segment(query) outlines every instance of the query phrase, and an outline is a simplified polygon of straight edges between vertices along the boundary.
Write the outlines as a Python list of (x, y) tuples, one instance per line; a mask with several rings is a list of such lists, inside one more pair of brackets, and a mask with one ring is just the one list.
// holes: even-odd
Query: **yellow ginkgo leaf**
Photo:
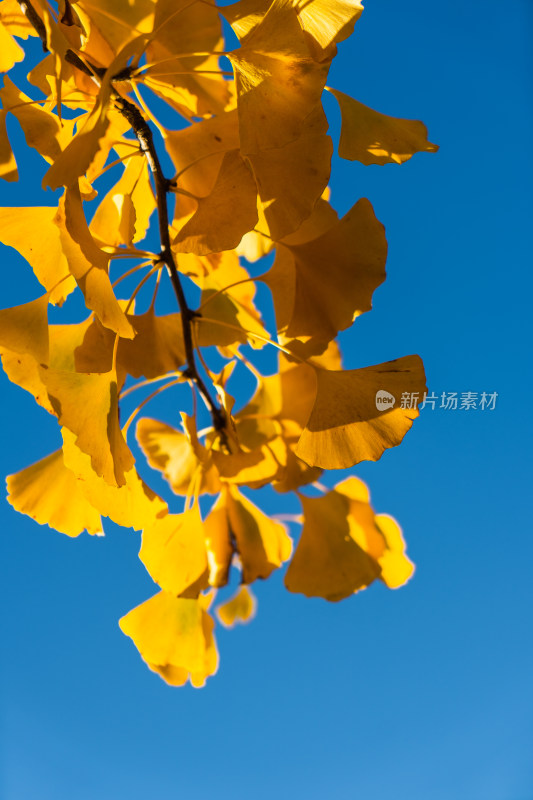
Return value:
[(27, 144), (37, 150), (45, 160), (51, 163), (59, 157), (72, 138), (75, 120), (64, 120), (60, 123), (56, 115), (34, 103), (29, 96), (25, 94), (6, 76), (3, 87), (0, 91), (0, 99), (4, 110), (13, 114), (21, 126), (24, 133)]
[[(359, 0), (292, 0), (292, 5), (298, 14), (299, 21), (303, 29), (312, 39), (316, 47), (318, 56), (333, 43), (342, 41), (350, 35), (357, 20), (363, 11), (363, 7)], [(270, 0), (240, 0), (232, 5), (221, 8), (221, 12), (230, 23), (237, 36), (241, 39), (261, 22), (270, 5)]]
[(134, 466), (134, 458), (125, 441), (120, 428), (117, 395), (117, 379), (116, 372), (112, 370), (101, 374), (89, 374), (65, 372), (51, 368), (39, 367), (39, 373), (60, 423), (76, 435), (76, 443), (79, 449), (91, 456), (91, 461), (94, 472), (112, 486), (122, 486), (126, 482), (125, 473)]
[(32, 301), (22, 305), (0, 310), (0, 354), (6, 351), (12, 351), (16, 353), (30, 355), (37, 363), (48, 364), (49, 350), (48, 317), (47, 313), (48, 305), (48, 293)]
[(330, 137), (326, 135), (328, 127), (323, 108), (319, 105), (306, 120), (300, 137), (282, 147), (266, 149), (247, 156), (252, 167), (264, 215), (271, 236), (276, 242), (297, 230), (304, 220), (309, 217), (317, 200), (325, 189), (329, 180), (333, 147)]
[(397, 588), (405, 584), (413, 575), (415, 567), (405, 554), (405, 544), (399, 524), (391, 516), (380, 514), (375, 516), (375, 523), (382, 534), (386, 544), (386, 548), (380, 557), (379, 561), (382, 571), (380, 578), (389, 588)]
[(330, 92), (335, 96), (341, 109), (342, 123), (339, 151), (341, 157), (350, 160), (357, 160), (365, 164), (403, 163), (412, 157), (416, 152), (437, 152), (438, 146), (429, 142), (425, 125), (421, 121), (389, 117), (366, 106), (342, 92), (329, 88)]
[(18, 0), (2, 0), (0, 3), (0, 19), (2, 23), (12, 36), (24, 39), (37, 36), (36, 31), (21, 8)]
[(221, 490), (221, 486), (217, 472), (213, 465), (211, 457), (203, 447), (200, 459), (197, 453), (198, 448), (194, 449), (188, 436), (163, 422), (148, 418), (142, 418), (137, 422), (136, 433), (137, 440), (147, 459), (150, 466), (162, 472), (174, 492), (178, 495), (185, 495), (190, 491), (193, 478), (200, 472), (199, 492), (214, 494)]
[(72, 537), (78, 536), (85, 530), (92, 535), (104, 535), (100, 516), (83, 494), (81, 483), (64, 464), (61, 449), (16, 474), (7, 477), (8, 501), (18, 512), (26, 514), (40, 524), (46, 524), (58, 531)]
[(202, 521), (198, 505), (196, 505), (180, 514), (169, 514), (143, 530), (141, 547), (139, 557), (154, 581), (164, 590), (178, 596), (203, 576), (207, 569), (207, 556)]
[(108, 274), (109, 256), (98, 247), (91, 235), (85, 217), (80, 192), (77, 185), (68, 187), (61, 201), (54, 221), (59, 230), (61, 247), (68, 262), (69, 268), (84, 296), (87, 307), (95, 313), (102, 324), (124, 338), (133, 338), (134, 330), (125, 315), (114, 294)]
[[(297, 456), (310, 465), (330, 469), (346, 468), (365, 460), (377, 461), (386, 449), (398, 445), (418, 415), (417, 403), (426, 391), (423, 364), (418, 356), (412, 355), (374, 366), (359, 369), (342, 371), (316, 370), (317, 391), (316, 398), (306, 425), (295, 450)], [(386, 403), (380, 402), (384, 396)]]
[(259, 578), (266, 578), (285, 561), (289, 560), (292, 550), (292, 542), (283, 525), (269, 518), (234, 487), (229, 487), (225, 493), (225, 501), (230, 531), (236, 542), (236, 548), (242, 562), (242, 577), (243, 583), (251, 583)]
[(6, 112), (0, 108), (0, 178), (10, 182), (18, 181), (18, 172), (16, 160), (12, 151), (11, 145), (8, 137), (6, 125)]
[[(165, 146), (173, 162), (177, 176), (177, 187), (196, 197), (207, 197), (213, 190), (225, 152), (239, 149), (239, 132), (237, 112), (233, 110), (194, 124), (179, 130), (165, 132)], [(180, 220), (196, 210), (196, 203), (186, 195), (177, 193), (176, 198), (175, 220)]]
[[(155, 199), (151, 188), (147, 160), (137, 153), (135, 156), (125, 161), (125, 169), (120, 179), (104, 198), (98, 207), (91, 221), (90, 228), (92, 235), (105, 244), (113, 246), (130, 245), (143, 239), (149, 226), (150, 217), (156, 206)], [(121, 148), (118, 144), (115, 149), (121, 158), (128, 152), (132, 152), (131, 148)]]
[(224, 626), (229, 628), (233, 627), (237, 624), (244, 624), (250, 621), (254, 618), (256, 611), (256, 599), (249, 587), (245, 585), (241, 585), (235, 595), (216, 609), (216, 614), (219, 620)]
[[(322, 352), (338, 332), (350, 326), (356, 316), (371, 309), (373, 292), (385, 279), (385, 266), (387, 250), (384, 228), (375, 216), (370, 201), (363, 199), (358, 201), (346, 215), (318, 238), (302, 244), (279, 246), (275, 264), (263, 278), (272, 291), (276, 313), (276, 323), (284, 345), (292, 348), (302, 357), (308, 357)], [(299, 343), (292, 343), (291, 339), (298, 339)]]
[(237, 255), (233, 252), (219, 267), (199, 282), (202, 287), (200, 316), (195, 321), (199, 346), (214, 345), (224, 347), (238, 342), (251, 344), (252, 347), (259, 349), (264, 346), (264, 341), (253, 337), (254, 332), (261, 337), (268, 338), (268, 334), (262, 323), (260, 315), (254, 303), (256, 288), (246, 269), (240, 265)]
[(313, 60), (297, 15), (290, 0), (274, 0), (263, 20), (242, 39), (240, 48), (232, 52), (229, 57), (234, 67), (239, 120), (241, 151), (245, 156), (273, 147), (281, 147), (299, 138), (306, 119), (319, 104), (329, 68), (329, 62), (319, 63)]
[(223, 112), (231, 97), (229, 84), (219, 72), (220, 68), (216, 52), (224, 49), (220, 20), (217, 6), (205, 3), (192, 3), (188, 0), (158, 0), (155, 6), (154, 28), (147, 51), (147, 60), (155, 65), (147, 69), (143, 76), (145, 84), (162, 97), (187, 118), (196, 117), (206, 117)]
[(17, 44), (8, 30), (5, 26), (2, 19), (0, 17), (0, 72), (4, 73), (9, 71), (13, 67), (15, 63), (22, 61), (24, 58), (24, 52), (21, 47)]
[[(320, 498), (301, 497), (304, 517), (303, 529), (295, 552), (285, 576), (285, 585), (291, 592), (302, 593), (309, 597), (318, 596), (331, 601), (338, 601), (367, 586), (381, 574), (381, 567), (351, 535), (350, 522), (350, 504), (349, 499), (333, 490)], [(364, 526), (373, 526), (373, 511), (367, 504), (365, 518), (362, 522)]]
[(76, 445), (76, 436), (66, 428), (62, 428), (63, 446), (63, 458), (66, 466), (78, 479), (84, 496), (101, 515), (109, 518), (118, 525), (140, 530), (151, 525), (158, 519), (165, 516), (168, 512), (167, 504), (145, 484), (134, 467), (124, 473), (125, 483), (121, 486), (112, 486), (101, 477), (97, 476), (92, 468), (90, 455), (82, 452)]
[(32, 268), (37, 279), (50, 294), (50, 303), (59, 304), (77, 287), (74, 277), (69, 275), (69, 266), (62, 248), (60, 235), (57, 225), (53, 223), (57, 213), (56, 207), (12, 207), (0, 209), (0, 242), (14, 248), (26, 259)]
[(282, 471), (282, 467), (286, 462), (286, 450), (280, 437), (278, 439), (262, 445), (250, 451), (241, 449), (237, 452), (228, 454), (217, 450), (212, 450), (212, 458), (220, 477), (221, 481), (237, 485), (246, 485), (252, 488), (259, 488), (273, 481)]
[(237, 246), (245, 233), (253, 229), (258, 219), (256, 203), (257, 190), (252, 173), (241, 157), (238, 151), (230, 151), (225, 154), (214, 186), (210, 194), (204, 198), (198, 198), (198, 209), (180, 231), (173, 244), (174, 248), (179, 252), (192, 252), (198, 255), (204, 255), (232, 249)]
[(162, 591), (132, 610), (118, 622), (123, 633), (131, 638), (143, 658), (151, 669), (158, 672), (166, 681), (174, 685), (183, 685), (189, 678), (195, 687), (202, 686), (207, 678), (215, 673), (218, 665), (216, 646), (213, 635), (214, 624), (210, 616), (203, 608), (202, 599), (179, 598), (168, 592)]

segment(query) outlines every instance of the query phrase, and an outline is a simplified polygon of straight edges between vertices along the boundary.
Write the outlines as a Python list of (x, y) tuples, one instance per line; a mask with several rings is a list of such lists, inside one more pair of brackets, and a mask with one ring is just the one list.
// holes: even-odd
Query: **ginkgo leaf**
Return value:
[[(285, 586), (292, 592), (302, 593), (309, 597), (318, 596), (331, 601), (338, 601), (367, 586), (381, 574), (381, 566), (352, 538), (349, 521), (350, 507), (349, 499), (333, 490), (322, 497), (312, 498), (301, 496), (304, 518), (302, 533), (293, 557), (285, 575)], [(366, 506), (365, 525), (373, 525), (373, 513), (370, 506)]]
[(207, 678), (215, 673), (218, 665), (218, 658), (213, 633), (214, 624), (210, 616), (203, 608), (202, 599), (179, 598), (168, 592), (162, 591), (135, 608), (119, 620), (119, 624), (124, 634), (131, 638), (143, 658), (151, 669), (158, 672), (166, 681), (174, 685), (183, 685), (189, 678), (195, 687), (202, 686)]
[(16, 160), (12, 151), (11, 145), (8, 137), (6, 125), (6, 112), (0, 108), (0, 178), (10, 182), (18, 181), (18, 172)]
[[(10, 350), (2, 351), (2, 362), (4, 370), (11, 381), (32, 394), (39, 405), (44, 408), (51, 414), (55, 413), (47, 394), (46, 388), (41, 379), (39, 371), (39, 362), (31, 352), (31, 345), (27, 354)], [(81, 323), (66, 325), (49, 325), (47, 332), (49, 356), (46, 362), (50, 367), (66, 371), (75, 371), (77, 368), (75, 356), (75, 349), (82, 341), (91, 319)]]
[(43, 178), (43, 188), (57, 189), (62, 186), (69, 187), (73, 185), (79, 177), (86, 173), (97, 152), (110, 124), (107, 108), (110, 96), (110, 86), (108, 82), (103, 84), (98, 100), (93, 109), (86, 117), (83, 125), (61, 154), (56, 159)]
[(154, 67), (149, 67), (143, 74), (144, 83), (186, 117), (206, 117), (223, 112), (231, 97), (230, 86), (219, 71), (219, 63), (215, 52), (223, 50), (221, 25), (217, 7), (209, 4), (193, 3), (188, 0), (158, 0), (155, 7), (154, 28), (147, 51), (148, 62), (155, 62)]
[(304, 523), (301, 537), (285, 578), (285, 584), (290, 591), (300, 592), (308, 596), (320, 596), (333, 601), (341, 599), (367, 586), (376, 578), (380, 578), (387, 586), (394, 588), (404, 584), (412, 574), (414, 567), (405, 554), (405, 545), (396, 522), (386, 515), (375, 515), (370, 503), (368, 488), (362, 481), (352, 476), (321, 497), (315, 498), (301, 497), (304, 514)]
[[(335, 42), (342, 41), (351, 34), (355, 23), (363, 11), (363, 7), (359, 0), (293, 0), (292, 5), (298, 14), (299, 21), (303, 29), (317, 46), (317, 54), (326, 49)], [(261, 22), (271, 3), (270, 0), (240, 0), (231, 5), (221, 8), (221, 12), (230, 23), (237, 36), (241, 39)]]
[(250, 451), (241, 449), (237, 452), (228, 454), (216, 450), (212, 450), (212, 459), (222, 481), (237, 485), (246, 485), (252, 488), (259, 488), (275, 479), (280, 473), (282, 465), (286, 462), (286, 450), (281, 439), (281, 438), (258, 447)]
[(227, 346), (237, 342), (250, 343), (252, 347), (259, 349), (265, 345), (261, 338), (255, 339), (253, 333), (263, 338), (268, 338), (268, 334), (264, 327), (259, 313), (254, 302), (256, 288), (247, 271), (240, 263), (235, 254), (231, 254), (219, 267), (199, 282), (202, 287), (202, 292), (199, 316), (195, 320), (199, 346), (215, 345), (219, 347)]
[(237, 624), (244, 624), (252, 620), (255, 616), (257, 603), (255, 597), (248, 586), (241, 585), (235, 595), (225, 602), (217, 607), (216, 614), (219, 620), (224, 626), (229, 628), (233, 627)]
[[(165, 146), (173, 162), (177, 176), (177, 187), (196, 197), (207, 197), (213, 190), (225, 153), (239, 148), (239, 131), (237, 111), (233, 110), (176, 131), (165, 131)], [(175, 219), (182, 219), (196, 210), (196, 202), (184, 194), (176, 193), (176, 202)]]
[(118, 413), (117, 388), (117, 377), (114, 370), (101, 374), (72, 373), (54, 369), (39, 367), (39, 373), (60, 423), (76, 435), (76, 443), (79, 449), (91, 456), (92, 469), (108, 483), (115, 486), (125, 485), (125, 473), (134, 466), (134, 458), (125, 441), (120, 428)]
[(83, 494), (80, 482), (64, 464), (61, 449), (19, 472), (7, 477), (8, 501), (18, 512), (26, 514), (40, 524), (46, 524), (58, 531), (72, 537), (78, 536), (85, 530), (92, 535), (104, 535), (100, 516)]
[(3, 0), (0, 3), (0, 19), (2, 23), (12, 36), (24, 39), (31, 37), (36, 37), (37, 33), (21, 8), (18, 0)]
[(61, 201), (54, 221), (59, 230), (61, 246), (69, 265), (69, 269), (83, 293), (87, 307), (95, 313), (103, 325), (124, 338), (134, 338), (134, 331), (115, 297), (107, 271), (109, 258), (96, 244), (89, 231), (83, 209), (80, 192), (77, 185), (68, 187)]
[(29, 355), (38, 363), (47, 364), (49, 356), (48, 313), (48, 293), (32, 301), (22, 305), (0, 310), (0, 353), (6, 350)]
[[(125, 169), (120, 179), (104, 198), (98, 207), (89, 227), (92, 235), (107, 245), (130, 245), (144, 238), (148, 229), (150, 217), (157, 206), (151, 188), (147, 160), (138, 155), (125, 161)], [(125, 150), (116, 145), (117, 154), (122, 155)]]
[(207, 558), (202, 521), (198, 505), (196, 505), (180, 514), (169, 514), (143, 530), (141, 547), (139, 557), (154, 581), (164, 590), (178, 596), (198, 580), (207, 571)]
[(28, 262), (32, 268), (37, 279), (50, 294), (50, 302), (60, 305), (76, 286), (74, 277), (69, 275), (69, 265), (63, 252), (59, 230), (54, 221), (58, 210), (53, 207), (13, 207), (0, 209), (0, 241), (4, 244), (15, 248)]
[[(330, 469), (346, 468), (365, 460), (375, 461), (380, 458), (384, 451), (399, 444), (419, 413), (416, 404), (426, 390), (424, 369), (420, 357), (412, 355), (367, 368), (342, 371), (316, 370), (316, 398), (306, 425), (295, 450), (297, 456), (310, 465)], [(377, 392), (384, 392), (386, 396), (393, 398), (383, 411), (377, 402)], [(402, 395), (407, 395), (409, 402), (407, 407), (402, 407)]]
[(4, 80), (4, 85), (0, 92), (0, 97), (3, 109), (13, 114), (21, 126), (28, 146), (35, 148), (45, 160), (51, 163), (59, 157), (72, 138), (75, 120), (64, 120), (60, 123), (57, 116), (31, 101), (31, 98), (24, 93), (6, 76)]
[(264, 215), (271, 237), (277, 241), (297, 230), (303, 221), (309, 217), (317, 200), (327, 186), (330, 174), (333, 145), (330, 137), (326, 135), (329, 126), (321, 105), (307, 118), (301, 137), (279, 148), (269, 148), (249, 155), (248, 159), (252, 167)]
[(265, 514), (234, 487), (229, 487), (225, 493), (225, 499), (229, 528), (236, 543), (236, 548), (240, 556), (242, 567), (242, 577), (243, 583), (251, 583), (259, 578), (267, 578), (273, 570), (277, 568), (290, 557), (292, 550), (292, 542), (282, 524), (269, 518)]
[(212, 458), (204, 448), (204, 459), (199, 458), (188, 436), (163, 422), (148, 418), (142, 418), (137, 422), (136, 433), (137, 440), (147, 459), (149, 465), (155, 469), (161, 471), (176, 495), (185, 495), (190, 491), (192, 481), (196, 474), (200, 473), (199, 492), (213, 494), (220, 492), (221, 486), (217, 471), (213, 466)]
[(245, 233), (254, 227), (258, 219), (256, 204), (257, 191), (253, 176), (237, 150), (225, 153), (213, 190), (206, 198), (198, 198), (198, 210), (179, 232), (173, 244), (178, 252), (193, 252), (199, 255), (204, 255), (232, 249), (237, 246)]
[(335, 96), (341, 109), (342, 123), (339, 151), (341, 157), (350, 160), (357, 160), (365, 164), (403, 163), (412, 157), (416, 152), (436, 152), (438, 147), (427, 140), (427, 129), (421, 121), (390, 117), (372, 109), (343, 93), (328, 87), (330, 92)]
[(6, 73), (13, 67), (15, 63), (22, 61), (24, 58), (24, 52), (20, 46), (15, 41), (3, 23), (3, 20), (0, 19), (0, 72)]
[[(350, 326), (356, 316), (371, 309), (373, 291), (384, 281), (387, 246), (383, 227), (376, 218), (369, 200), (363, 199), (358, 201), (346, 215), (318, 238), (302, 244), (279, 246), (274, 267), (262, 278), (272, 290), (276, 314), (276, 323), (284, 344), (289, 345), (303, 357), (321, 353), (338, 332)], [(292, 338), (300, 340), (299, 344), (291, 344)]]
[(263, 20), (241, 40), (241, 47), (228, 55), (234, 67), (240, 132), (241, 152), (248, 155), (273, 147), (281, 147), (300, 137), (305, 119), (319, 104), (330, 64), (314, 61), (290, 0), (274, 0)]
[(382, 570), (380, 578), (389, 588), (397, 588), (405, 584), (412, 576), (414, 572), (414, 565), (405, 554), (405, 544), (401, 529), (396, 521), (391, 517), (385, 514), (375, 515), (375, 523), (383, 536), (386, 544), (386, 549), (379, 559)]
[(124, 527), (140, 530), (151, 525), (158, 519), (165, 516), (168, 512), (167, 504), (154, 492), (146, 484), (138, 474), (134, 466), (124, 473), (125, 483), (121, 486), (112, 486), (101, 477), (97, 476), (92, 468), (91, 456), (81, 451), (76, 445), (76, 436), (66, 428), (62, 428), (63, 448), (63, 458), (66, 466), (77, 477), (84, 496), (101, 515), (109, 518), (115, 523)]

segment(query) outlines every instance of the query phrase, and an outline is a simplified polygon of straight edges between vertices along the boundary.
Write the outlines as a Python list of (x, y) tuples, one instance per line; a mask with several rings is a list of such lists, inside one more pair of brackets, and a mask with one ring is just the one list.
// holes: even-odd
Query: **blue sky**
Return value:
[[(364, 315), (342, 339), (347, 367), (363, 366), (418, 352), (423, 358), (432, 392), (498, 392), (494, 411), (425, 409), (401, 446), (354, 470), (370, 487), (375, 510), (392, 514), (402, 525), (417, 572), (407, 587), (394, 592), (377, 585), (337, 605), (287, 594), (280, 575), (258, 586), (259, 612), (252, 625), (218, 633), (221, 668), (202, 691), (170, 688), (148, 670), (117, 626), (118, 618), (153, 593), (153, 584), (138, 559), (139, 535), (110, 526), (106, 539), (70, 539), (31, 522), (0, 501), (3, 606), (2, 795), (7, 800), (143, 800), (147, 797), (290, 798), (356, 800), (533, 800), (533, 695), (531, 487), (531, 340), (530, 327), (533, 104), (531, 100), (531, 36), (533, 11), (528, 1), (469, 0), (464, 3), (369, 1), (353, 37), (341, 47), (329, 84), (388, 114), (423, 119), (440, 152), (416, 157), (402, 166), (370, 167), (335, 161), (332, 202), (343, 214), (359, 196), (370, 198), (389, 240), (388, 281), (375, 293), (373, 313)], [(56, 425), (2, 375), (0, 449), (1, 474), (15, 472), (59, 445)], [(20, 257), (2, 250), (2, 308), (36, 297), (36, 283)], [(3, 205), (52, 204), (38, 189), (42, 165), (31, 157), (23, 165), (23, 184), (1, 188)], [(328, 96), (327, 109), (336, 137), (339, 113)], [(267, 497), (272, 514), (280, 509)]]

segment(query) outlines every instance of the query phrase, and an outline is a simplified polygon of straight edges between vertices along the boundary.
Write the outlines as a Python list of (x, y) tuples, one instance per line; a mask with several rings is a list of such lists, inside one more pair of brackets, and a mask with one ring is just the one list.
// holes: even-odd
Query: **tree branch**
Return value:
[[(226, 418), (224, 411), (215, 403), (198, 370), (195, 357), (191, 324), (194, 317), (199, 316), (198, 312), (190, 309), (187, 303), (177, 267), (171, 248), (167, 196), (170, 182), (164, 175), (153, 139), (152, 130), (137, 107), (115, 91), (113, 98), (117, 109), (129, 123), (147, 160), (154, 178), (155, 186), (161, 248), (160, 259), (167, 267), (181, 313), (182, 329), (187, 365), (184, 375), (194, 381), (210, 412), (214, 427), (219, 433), (223, 442), (227, 444), (227, 437), (225, 432)], [(45, 25), (29, 0), (19, 0), (19, 5), (41, 40), (43, 51), (49, 52)], [(82, 61), (74, 51), (68, 50), (65, 57), (69, 63), (88, 75), (101, 78), (107, 70)], [(126, 76), (124, 71), (112, 79), (123, 80)]]

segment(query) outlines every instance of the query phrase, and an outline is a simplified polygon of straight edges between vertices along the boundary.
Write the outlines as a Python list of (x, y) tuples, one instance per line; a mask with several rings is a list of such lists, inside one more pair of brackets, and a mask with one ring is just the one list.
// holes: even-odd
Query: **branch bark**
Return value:
[[(199, 372), (195, 356), (191, 325), (194, 318), (200, 315), (188, 306), (170, 242), (168, 206), (167, 198), (170, 182), (164, 175), (154, 142), (151, 128), (136, 105), (121, 96), (118, 92), (114, 92), (113, 97), (116, 107), (128, 122), (134, 133), (147, 160), (154, 179), (161, 249), (159, 258), (167, 267), (181, 314), (183, 336), (187, 365), (184, 375), (193, 381), (205, 401), (211, 415), (214, 428), (219, 432), (223, 443), (227, 445), (227, 437), (225, 432), (226, 418), (224, 410), (216, 404)], [(49, 52), (45, 25), (29, 0), (19, 0), (19, 5), (40, 38), (44, 52)], [(66, 54), (66, 60), (85, 74), (100, 78), (106, 70), (81, 60), (74, 51), (68, 50)], [(116, 79), (124, 80), (125, 75), (121, 73)]]

